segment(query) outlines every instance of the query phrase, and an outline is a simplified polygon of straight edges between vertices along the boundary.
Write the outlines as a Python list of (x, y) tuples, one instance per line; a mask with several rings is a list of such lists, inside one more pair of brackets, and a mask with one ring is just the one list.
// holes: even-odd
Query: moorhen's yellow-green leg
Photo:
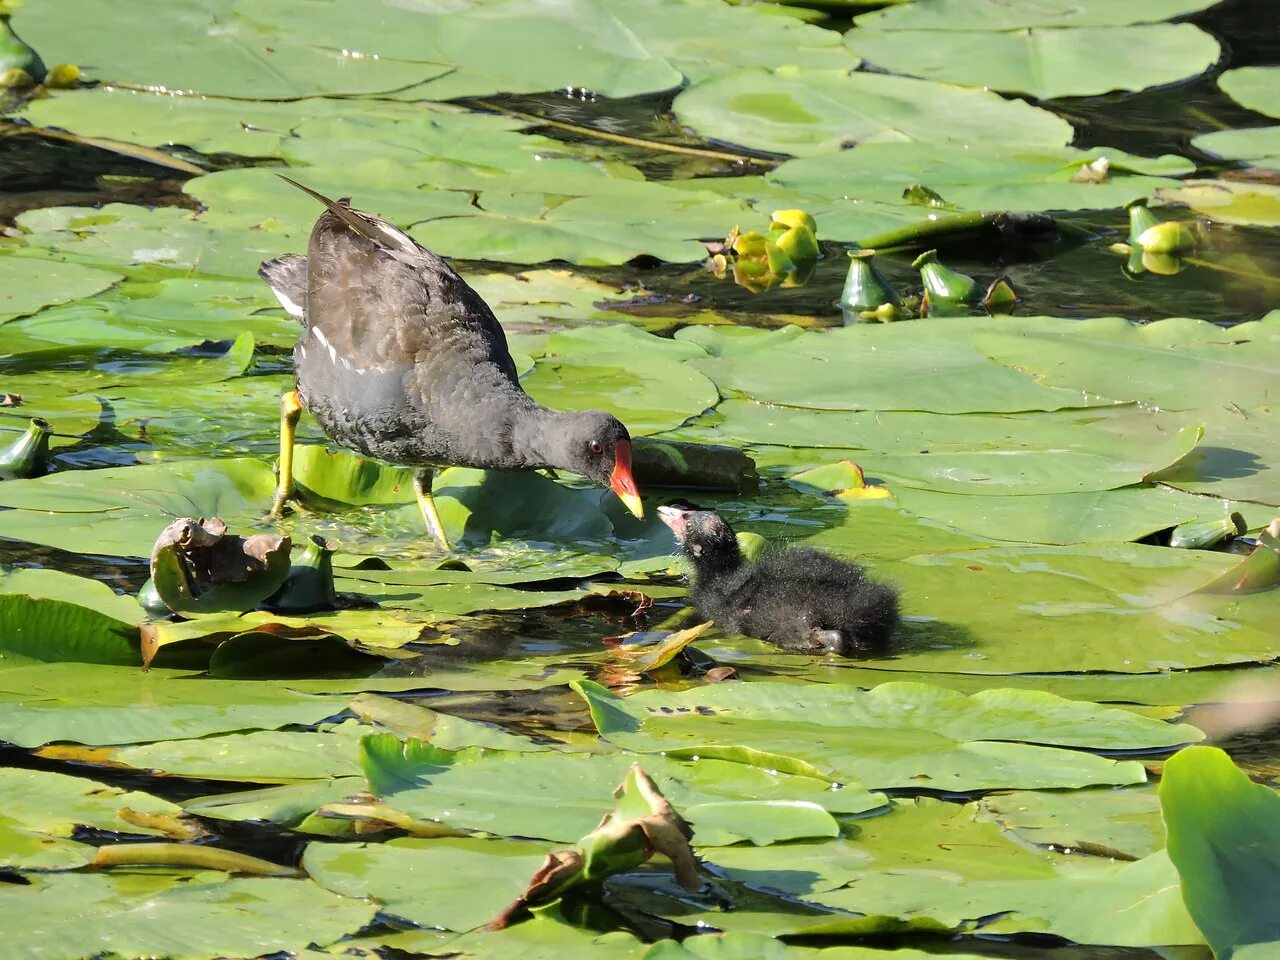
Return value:
[(280, 453), (277, 465), (277, 483), (269, 518), (278, 519), (283, 516), (286, 502), (295, 496), (295, 488), (293, 474), (293, 458), (296, 427), (303, 408), (299, 394), (295, 389), (282, 394), (281, 403), (280, 436)]
[(439, 545), (446, 551), (451, 552), (452, 548), (445, 533), (443, 524), (432, 498), (433, 467), (421, 467), (414, 474), (414, 491), (425, 522), (429, 532)]

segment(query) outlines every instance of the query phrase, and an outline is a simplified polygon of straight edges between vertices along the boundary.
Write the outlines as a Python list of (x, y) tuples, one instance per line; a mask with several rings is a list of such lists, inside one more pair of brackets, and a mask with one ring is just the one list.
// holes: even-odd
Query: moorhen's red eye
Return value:
[(590, 449), (593, 454), (599, 454), (603, 452), (603, 446), (600, 441), (592, 441), (590, 444)]

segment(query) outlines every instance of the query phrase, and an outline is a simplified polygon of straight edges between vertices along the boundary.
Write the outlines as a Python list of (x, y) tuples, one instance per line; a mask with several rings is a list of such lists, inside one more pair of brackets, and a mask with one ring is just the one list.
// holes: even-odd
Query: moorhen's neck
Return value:
[(513, 412), (511, 424), (511, 440), (513, 457), (526, 469), (566, 468), (563, 446), (564, 424), (567, 414), (543, 406), (522, 393), (523, 400)]

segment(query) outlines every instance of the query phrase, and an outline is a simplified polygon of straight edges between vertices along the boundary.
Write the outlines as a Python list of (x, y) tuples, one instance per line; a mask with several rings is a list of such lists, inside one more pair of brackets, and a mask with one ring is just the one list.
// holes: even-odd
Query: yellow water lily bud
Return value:
[(781, 235), (776, 238), (776, 245), (789, 256), (792, 261), (796, 263), (813, 261), (818, 259), (821, 253), (815, 234), (807, 226), (800, 224), (784, 231)]
[(731, 248), (740, 257), (755, 257), (764, 255), (769, 239), (757, 231), (750, 231), (732, 236)]
[(1156, 224), (1147, 228), (1137, 239), (1137, 243), (1144, 251), (1154, 254), (1174, 254), (1191, 251), (1197, 244), (1196, 236), (1186, 224), (1174, 221), (1169, 221)]
[(815, 219), (807, 212), (801, 209), (786, 209), (772, 212), (772, 218), (771, 229), (781, 228), (786, 229), (802, 226), (806, 228), (816, 237), (817, 229)]
[(68, 89), (76, 87), (79, 83), (81, 75), (79, 67), (73, 64), (55, 64), (47, 73), (44, 84), (47, 88), (58, 89)]
[(29, 88), (35, 85), (33, 78), (24, 70), (20, 68), (13, 68), (0, 74), (0, 89), (20, 90)]
[(1147, 271), (1158, 275), (1171, 276), (1180, 273), (1185, 267), (1185, 262), (1180, 258), (1171, 254), (1154, 253), (1143, 250), (1141, 257), (1141, 265)]

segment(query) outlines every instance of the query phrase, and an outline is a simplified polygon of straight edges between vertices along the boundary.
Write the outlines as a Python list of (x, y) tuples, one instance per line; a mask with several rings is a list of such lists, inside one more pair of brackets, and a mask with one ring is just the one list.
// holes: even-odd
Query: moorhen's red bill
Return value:
[(886, 650), (899, 619), (897, 593), (893, 588), (866, 578), (862, 567), (814, 548), (770, 548), (753, 563), (743, 558), (733, 528), (714, 511), (670, 505), (657, 508), (660, 519), (672, 530), (694, 569), (691, 600), (701, 616), (714, 621), (726, 630), (770, 641), (787, 650), (806, 653), (836, 653), (848, 656), (872, 654)]
[(303, 405), (314, 416), (330, 439), (366, 455), (418, 468), (414, 486), (430, 533), (448, 550), (449, 545), (431, 497), (432, 471), (445, 465), (507, 470), (564, 469), (611, 488), (636, 517), (644, 514), (631, 469), (631, 441), (625, 425), (602, 411), (560, 412), (539, 405), (522, 390), (502, 327), (484, 301), (445, 261), (384, 220), (350, 208), (347, 197), (335, 202), (287, 178), (282, 178), (326, 205), (311, 234), (306, 257), (290, 254), (263, 263), (259, 271), (284, 307), (306, 327), (294, 350), (297, 388), (282, 400), (280, 470), (272, 514), (278, 517), (293, 494), (292, 457), (294, 430)]

